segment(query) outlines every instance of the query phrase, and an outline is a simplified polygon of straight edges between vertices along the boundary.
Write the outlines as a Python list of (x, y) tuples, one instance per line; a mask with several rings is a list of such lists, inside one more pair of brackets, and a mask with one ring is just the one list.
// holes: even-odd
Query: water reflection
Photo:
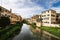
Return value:
[(35, 32), (36, 31), (35, 29), (33, 33), (30, 28), (32, 27), (26, 24), (23, 24), (21, 31), (18, 35), (13, 38), (13, 40), (60, 40), (60, 39), (55, 38), (43, 31), (44, 30), (38, 29), (41, 31), (37, 32), (39, 31)]
[(30, 30), (30, 26), (25, 24), (23, 24), (21, 32), (16, 36), (12, 39), (15, 40), (33, 40), (32, 32)]

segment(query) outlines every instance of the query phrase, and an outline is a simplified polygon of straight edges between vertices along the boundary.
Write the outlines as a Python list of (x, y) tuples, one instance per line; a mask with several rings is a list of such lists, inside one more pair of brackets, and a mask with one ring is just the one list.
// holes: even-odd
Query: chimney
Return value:
[(10, 12), (12, 12), (12, 9), (10, 9)]

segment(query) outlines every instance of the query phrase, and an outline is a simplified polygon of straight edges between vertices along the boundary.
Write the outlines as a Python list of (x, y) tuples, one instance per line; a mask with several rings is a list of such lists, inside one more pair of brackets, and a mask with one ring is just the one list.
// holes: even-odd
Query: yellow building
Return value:
[(9, 10), (1, 6), (0, 7), (0, 16), (5, 16), (10, 18), (10, 20), (11, 24), (15, 24), (17, 22), (21, 22), (22, 21), (22, 17), (17, 15), (13, 13), (12, 14), (12, 9)]

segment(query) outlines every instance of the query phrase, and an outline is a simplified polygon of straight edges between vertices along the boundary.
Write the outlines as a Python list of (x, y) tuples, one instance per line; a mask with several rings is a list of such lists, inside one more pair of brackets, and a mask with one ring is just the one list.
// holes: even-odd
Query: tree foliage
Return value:
[(10, 24), (10, 20), (9, 17), (2, 16), (1, 18), (0, 16), (0, 27), (4, 27)]

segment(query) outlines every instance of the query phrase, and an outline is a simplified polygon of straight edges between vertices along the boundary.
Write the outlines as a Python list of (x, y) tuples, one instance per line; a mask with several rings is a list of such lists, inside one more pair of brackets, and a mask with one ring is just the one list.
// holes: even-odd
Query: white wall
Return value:
[(36, 22), (36, 26), (39, 27), (41, 27), (41, 23), (40, 22)]

